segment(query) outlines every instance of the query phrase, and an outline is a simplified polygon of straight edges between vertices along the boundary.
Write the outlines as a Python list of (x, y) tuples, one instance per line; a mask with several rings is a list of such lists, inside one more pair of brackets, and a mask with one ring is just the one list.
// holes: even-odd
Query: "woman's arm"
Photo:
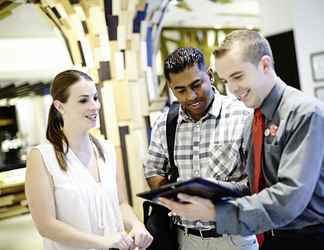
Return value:
[(140, 222), (133, 211), (133, 210), (129, 204), (128, 204), (123, 175), (121, 175), (117, 170), (117, 182), (118, 194), (123, 220), (124, 225), (126, 229), (130, 231), (129, 235), (135, 239), (135, 245), (141, 249), (143, 248), (144, 249), (148, 247), (151, 243), (153, 239), (153, 238), (150, 234), (146, 229), (143, 223)]
[(27, 166), (25, 188), (28, 202), (32, 217), (39, 233), (44, 237), (72, 247), (89, 248), (115, 248), (128, 249), (132, 242), (129, 236), (121, 234), (111, 235), (111, 237), (104, 237), (79, 231), (71, 226), (61, 221), (56, 219), (55, 212), (55, 205), (53, 193), (53, 182), (47, 170), (44, 162), (39, 151), (34, 149), (31, 152), (27, 160)]
[(124, 176), (120, 173), (122, 171), (118, 171), (119, 169), (117, 171), (117, 181), (118, 197), (122, 215), (124, 225), (127, 231), (131, 230), (133, 226), (133, 224), (140, 223), (141, 223), (138, 219), (133, 211), (132, 207), (128, 204), (127, 196), (125, 188)]

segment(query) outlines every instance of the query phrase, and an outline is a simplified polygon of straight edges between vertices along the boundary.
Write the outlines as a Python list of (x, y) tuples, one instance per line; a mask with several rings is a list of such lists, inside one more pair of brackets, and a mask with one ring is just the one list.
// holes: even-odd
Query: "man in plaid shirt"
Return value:
[[(169, 86), (180, 104), (180, 108), (177, 122), (174, 149), (174, 160), (179, 172), (179, 177), (178, 181), (198, 177), (231, 182), (239, 188), (246, 190), (246, 176), (244, 166), (244, 155), (243, 130), (247, 121), (251, 116), (251, 112), (240, 102), (233, 98), (220, 95), (212, 85), (212, 79), (213, 75), (211, 70), (207, 70), (202, 53), (196, 48), (179, 48), (169, 55), (164, 63), (164, 73)], [(226, 250), (233, 249), (256, 250), (258, 246), (255, 236), (221, 235), (217, 233), (214, 221), (192, 221), (173, 215), (178, 228), (178, 239), (181, 250), (199, 249), (203, 250), (216, 249)], [(149, 185), (152, 189), (168, 183), (167, 174), (169, 169), (166, 130), (167, 110), (156, 121), (153, 128), (147, 159), (144, 164), (144, 173)]]

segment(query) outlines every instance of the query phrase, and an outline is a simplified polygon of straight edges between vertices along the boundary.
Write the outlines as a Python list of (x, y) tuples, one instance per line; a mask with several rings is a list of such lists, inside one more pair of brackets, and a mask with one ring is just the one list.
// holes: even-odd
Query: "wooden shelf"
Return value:
[(3, 172), (0, 172), (0, 219), (6, 218), (25, 213), (29, 212), (26, 199), (24, 190), (25, 172), (25, 168), (21, 169), (17, 169)]
[(1, 208), (1, 207), (8, 206), (18, 203), (19, 203), (26, 199), (24, 192), (15, 194), (11, 194), (3, 196), (0, 196), (0, 210)]
[(20, 205), (16, 205), (7, 207), (1, 207), (0, 210), (0, 219), (2, 219), (14, 216), (21, 214), (28, 213), (29, 211), (28, 207), (24, 206)]

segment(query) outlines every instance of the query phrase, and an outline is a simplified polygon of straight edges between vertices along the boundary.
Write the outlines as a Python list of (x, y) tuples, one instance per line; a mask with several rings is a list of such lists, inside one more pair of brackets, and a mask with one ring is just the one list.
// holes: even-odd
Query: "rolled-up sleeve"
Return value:
[(151, 135), (151, 140), (146, 158), (144, 162), (144, 174), (145, 178), (149, 178), (155, 176), (165, 176), (169, 168), (168, 160), (168, 156), (166, 142), (166, 122), (167, 112), (164, 112), (157, 120), (154, 124)]
[[(277, 183), (269, 187), (254, 195), (222, 202), (216, 204), (216, 216), (217, 232), (224, 234), (238, 234), (245, 235), (258, 233), (285, 226), (304, 213), (311, 201), (315, 190), (319, 189), (324, 191), (323, 182), (319, 181), (322, 168), (323, 172), (324, 152), (323, 142), (324, 136), (324, 120), (323, 115), (313, 112), (287, 122), (286, 133), (279, 165), (278, 168), (278, 179)], [(316, 206), (321, 211), (316, 211), (312, 210), (312, 214), (321, 214), (323, 220), (324, 206)]]

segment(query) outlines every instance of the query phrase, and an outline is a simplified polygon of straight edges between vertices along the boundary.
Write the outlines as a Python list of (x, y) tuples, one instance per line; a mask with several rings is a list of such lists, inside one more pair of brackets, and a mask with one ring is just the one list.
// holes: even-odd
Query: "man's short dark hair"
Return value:
[(170, 82), (170, 73), (178, 73), (182, 72), (186, 69), (191, 67), (195, 65), (197, 65), (200, 70), (206, 70), (204, 57), (202, 53), (199, 49), (195, 48), (178, 48), (168, 56), (164, 62), (164, 74), (168, 82), (169, 80)]

